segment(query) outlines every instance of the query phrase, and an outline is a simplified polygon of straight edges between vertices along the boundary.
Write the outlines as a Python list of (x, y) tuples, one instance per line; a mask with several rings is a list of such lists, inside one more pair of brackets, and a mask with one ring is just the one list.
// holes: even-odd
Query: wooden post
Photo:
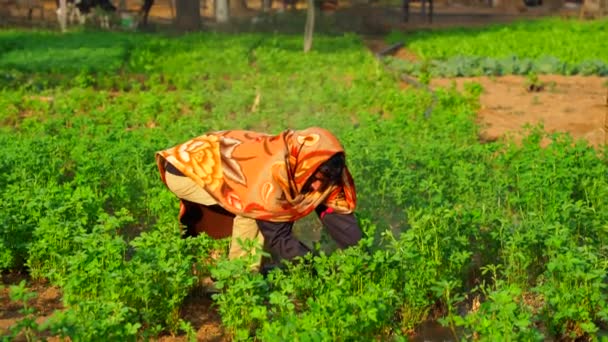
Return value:
[(62, 32), (65, 32), (67, 28), (67, 0), (60, 0), (60, 6), (59, 21), (60, 27)]
[(308, 0), (307, 3), (308, 8), (307, 9), (307, 14), (305, 27), (304, 38), (304, 52), (306, 53), (310, 51), (312, 47), (313, 40), (315, 12), (314, 7), (314, 0)]
[(228, 0), (216, 0), (215, 3), (215, 12), (216, 22), (221, 23), (225, 23), (229, 21), (229, 16), (230, 16)]

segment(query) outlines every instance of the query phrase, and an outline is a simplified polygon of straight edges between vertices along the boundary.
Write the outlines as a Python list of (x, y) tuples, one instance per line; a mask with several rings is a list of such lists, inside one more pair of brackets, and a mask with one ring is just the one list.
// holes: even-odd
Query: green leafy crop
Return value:
[(524, 20), (512, 24), (504, 25), (497, 24), (482, 28), (469, 28), (423, 31), (407, 34), (396, 32), (389, 34), (388, 41), (392, 43), (399, 41), (406, 42), (406, 47), (420, 57), (420, 62), (396, 62), (401, 68), (413, 70), (417, 75), (425, 64), (430, 64), (431, 74), (450, 77), (461, 76), (525, 74), (532, 72), (543, 74), (550, 73), (568, 75), (577, 74), (606, 76), (608, 71), (608, 47), (605, 43), (608, 38), (608, 33), (605, 28), (606, 20), (583, 22), (553, 18), (548, 19)]
[[(205, 32), (177, 37), (158, 35), (93, 32), (58, 33), (9, 30), (0, 33), (0, 248), (0, 268), (4, 271), (26, 271), (33, 281), (43, 279), (61, 288), (64, 306), (43, 327), (32, 324), (30, 308), (24, 305), (25, 319), (10, 331), (30, 334), (33, 338), (53, 336), (78, 340), (147, 340), (168, 333), (193, 335), (194, 327), (179, 313), (187, 296), (195, 296), (203, 278), (213, 275), (220, 292), (212, 297), (226, 333), (235, 340), (405, 340), (425, 320), (440, 320), (459, 339), (501, 340), (592, 339), (608, 324), (607, 288), (608, 232), (608, 168), (603, 148), (594, 148), (563, 134), (548, 135), (538, 127), (530, 128), (521, 144), (506, 140), (480, 144), (475, 118), (481, 87), (469, 83), (462, 94), (451, 87), (433, 92), (399, 88), (394, 76), (366, 50), (358, 36), (317, 37), (314, 52), (302, 55), (300, 37), (269, 34), (225, 35)], [(273, 133), (316, 125), (332, 130), (342, 141), (358, 192), (357, 216), (366, 236), (358, 246), (337, 252), (323, 233), (314, 237), (320, 253), (265, 277), (250, 271), (243, 260), (227, 261), (225, 241), (201, 237), (185, 239), (180, 236), (177, 199), (161, 184), (153, 153), (211, 130), (241, 128)], [(498, 27), (477, 33), (485, 44), (471, 41), (475, 31), (415, 34), (407, 43), (427, 60), (422, 70), (428, 77), (439, 69), (457, 76), (471, 71), (470, 57), (476, 60), (474, 70), (479, 73), (512, 72), (533, 75), (541, 68), (600, 68), (588, 56), (605, 56), (605, 46), (592, 40), (586, 48), (572, 49), (569, 44), (590, 32), (603, 38), (602, 25), (546, 21)], [(453, 65), (434, 64), (434, 59), (453, 56), (455, 41), (469, 57), (454, 60)], [(314, 220), (296, 223), (299, 232), (313, 232)], [(15, 302), (29, 298), (25, 284), (20, 286)], [(549, 45), (554, 36), (564, 36), (563, 49)], [(512, 44), (529, 38), (530, 51)], [(540, 58), (548, 48), (556, 53), (550, 58)], [(545, 45), (532, 47), (537, 38)]]

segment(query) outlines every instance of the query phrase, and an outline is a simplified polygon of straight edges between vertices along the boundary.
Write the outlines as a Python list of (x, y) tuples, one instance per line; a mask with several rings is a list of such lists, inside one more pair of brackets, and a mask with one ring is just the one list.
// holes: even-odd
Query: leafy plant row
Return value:
[(445, 59), (456, 55), (479, 56), (501, 58), (513, 55), (523, 58), (535, 59), (545, 56), (552, 56), (565, 62), (576, 64), (589, 60), (599, 59), (606, 62), (608, 46), (604, 43), (608, 37), (608, 32), (606, 28), (606, 19), (587, 21), (570, 20), (557, 18), (523, 20), (508, 24), (495, 24), (487, 27), (442, 29), (421, 31), (410, 33), (392, 32), (387, 39), (391, 42), (402, 41), (422, 59)]
[(591, 75), (604, 76), (608, 75), (608, 63), (598, 59), (584, 61), (578, 64), (572, 64), (561, 61), (555, 57), (547, 56), (536, 59), (522, 58), (511, 56), (504, 58), (499, 58), (468, 56), (455, 56), (442, 60), (434, 60), (426, 62), (410, 62), (395, 58), (389, 58), (386, 62), (388, 67), (396, 71), (419, 77), (423, 76), (440, 77), (498, 76), (509, 75), (547, 74), (578, 75), (590, 76)]
[(555, 18), (524, 20), (510, 24), (492, 26), (481, 28), (463, 28), (422, 31), (411, 33), (392, 32), (387, 39), (391, 43), (402, 42), (421, 59), (416, 62), (392, 61), (406, 72), (415, 74), (428, 73), (434, 76), (450, 77), (465, 76), (523, 74), (534, 73), (538, 74), (547, 73), (570, 75), (576, 74), (605, 76), (608, 72), (608, 48), (605, 42), (608, 37), (605, 19), (585, 22)]

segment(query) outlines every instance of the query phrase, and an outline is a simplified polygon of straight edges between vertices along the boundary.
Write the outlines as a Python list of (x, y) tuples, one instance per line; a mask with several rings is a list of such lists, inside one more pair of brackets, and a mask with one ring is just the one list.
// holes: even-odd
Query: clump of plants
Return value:
[(531, 73), (527, 75), (526, 80), (526, 90), (529, 92), (540, 92), (544, 90), (545, 86), (544, 82), (540, 81), (538, 75), (534, 73)]

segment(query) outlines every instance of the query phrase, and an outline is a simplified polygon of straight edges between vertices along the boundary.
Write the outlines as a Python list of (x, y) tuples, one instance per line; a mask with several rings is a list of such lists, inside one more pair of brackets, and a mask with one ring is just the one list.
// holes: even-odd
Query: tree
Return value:
[(201, 22), (200, 7), (200, 0), (176, 0), (176, 14), (175, 25), (179, 30), (186, 31), (195, 31), (200, 29)]

